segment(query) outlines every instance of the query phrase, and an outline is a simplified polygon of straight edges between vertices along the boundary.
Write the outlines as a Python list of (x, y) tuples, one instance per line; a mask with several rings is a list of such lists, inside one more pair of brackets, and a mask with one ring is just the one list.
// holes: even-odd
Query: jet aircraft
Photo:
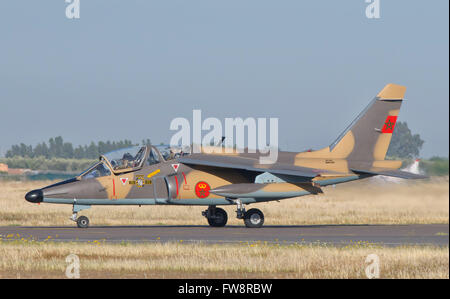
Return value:
[(87, 229), (90, 220), (85, 216), (77, 216), (79, 212), (96, 205), (199, 205), (208, 207), (202, 214), (212, 227), (223, 227), (227, 224), (228, 214), (217, 206), (235, 205), (237, 218), (242, 219), (248, 228), (260, 228), (264, 222), (264, 213), (256, 208), (246, 210), (247, 205), (322, 193), (322, 187), (366, 178), (379, 175), (408, 179), (422, 179), (424, 176), (399, 170), (403, 162), (385, 159), (403, 99), (406, 88), (395, 84), (388, 84), (382, 90), (330, 146), (319, 150), (300, 152), (279, 152), (277, 161), (273, 164), (261, 164), (259, 159), (261, 153), (238, 152), (228, 153), (187, 153), (149, 145), (123, 149), (102, 155), (97, 163), (76, 177), (39, 189), (28, 192), (24, 198), (28, 201), (34, 203), (68, 204), (73, 206), (72, 220), (76, 222), (78, 227)]

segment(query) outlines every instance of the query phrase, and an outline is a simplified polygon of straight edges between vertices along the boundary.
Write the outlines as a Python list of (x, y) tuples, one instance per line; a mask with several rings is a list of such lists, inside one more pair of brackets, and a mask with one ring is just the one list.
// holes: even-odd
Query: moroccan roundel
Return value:
[(203, 181), (201, 181), (197, 183), (195, 187), (195, 191), (196, 195), (200, 198), (204, 198), (208, 196), (209, 196), (210, 187), (209, 184)]

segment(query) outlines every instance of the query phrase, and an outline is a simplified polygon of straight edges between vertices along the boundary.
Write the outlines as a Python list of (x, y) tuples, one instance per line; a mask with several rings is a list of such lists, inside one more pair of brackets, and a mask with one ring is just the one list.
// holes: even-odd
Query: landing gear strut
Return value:
[(245, 226), (249, 228), (259, 228), (263, 226), (264, 220), (264, 216), (263, 212), (256, 208), (246, 211), (244, 206), (241, 200), (236, 198), (235, 202), (237, 206), (237, 210), (236, 211), (238, 220), (239, 219), (243, 219), (244, 221)]
[(90, 205), (80, 205), (74, 204), (73, 207), (73, 213), (71, 217), (69, 218), (73, 221), (76, 222), (78, 227), (81, 228), (87, 228), (89, 225), (89, 221), (88, 217), (84, 216), (77, 217), (78, 212), (82, 210), (89, 209), (90, 207)]
[(209, 225), (213, 227), (223, 227), (226, 225), (228, 218), (226, 211), (220, 208), (216, 208), (215, 206), (209, 206), (208, 209), (202, 212), (202, 215), (207, 218)]
[(235, 202), (237, 206), (237, 211), (236, 209), (237, 216), (235, 216), (239, 219), (244, 219), (245, 212), (245, 207), (240, 199), (237, 199), (233, 202)]

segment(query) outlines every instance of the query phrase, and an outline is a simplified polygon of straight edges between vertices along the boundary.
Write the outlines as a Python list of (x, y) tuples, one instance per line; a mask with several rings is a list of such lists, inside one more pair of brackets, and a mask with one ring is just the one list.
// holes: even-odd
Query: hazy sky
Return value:
[(41, 1), (29, 0), (1, 0), (0, 5), (0, 156), (12, 145), (21, 142), (32, 145), (58, 135), (77, 145), (93, 141), (130, 139), (137, 142), (149, 137), (155, 143), (169, 141), (173, 133), (169, 129), (170, 121), (176, 117), (192, 118), (192, 109), (201, 109), (204, 117), (279, 117), (280, 147), (290, 150), (316, 149), (330, 144), (386, 83), (392, 82), (408, 86), (406, 97), (398, 121), (407, 121), (411, 129), (425, 140), (422, 156), (449, 155), (449, 1), (381, 0), (381, 19), (368, 19), (365, 14), (366, 4), (364, 0), (338, 1), (333, 0), (309, 1), (215, 0), (152, 1), (144, 0), (81, 0), (80, 20), (66, 19), (64, 0)]

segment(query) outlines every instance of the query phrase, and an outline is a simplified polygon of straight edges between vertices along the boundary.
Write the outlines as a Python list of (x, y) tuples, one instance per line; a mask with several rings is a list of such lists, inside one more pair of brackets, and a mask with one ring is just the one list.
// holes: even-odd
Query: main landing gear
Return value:
[(258, 209), (254, 208), (249, 210), (244, 214), (244, 222), (247, 228), (259, 228), (263, 226), (264, 222), (264, 216), (263, 212)]
[[(251, 228), (259, 228), (263, 226), (264, 222), (264, 216), (263, 212), (258, 209), (254, 208), (246, 211), (244, 206), (240, 200), (235, 200), (237, 207), (236, 213), (238, 219), (243, 219), (246, 227)], [(207, 218), (209, 225), (213, 227), (222, 227), (226, 225), (228, 219), (226, 211), (220, 208), (216, 208), (215, 206), (209, 206), (208, 209), (202, 212), (202, 215)]]
[(76, 222), (79, 229), (80, 228), (88, 228), (89, 226), (89, 221), (88, 217), (84, 216), (77, 217), (77, 213), (82, 210), (88, 209), (91, 207), (88, 205), (80, 205), (74, 204), (73, 207), (73, 213), (71, 217), (70, 218), (71, 220)]
[(215, 227), (223, 227), (226, 225), (228, 218), (226, 211), (220, 208), (216, 208), (215, 206), (209, 206), (208, 209), (202, 212), (202, 215), (207, 218), (207, 220), (210, 226)]
[(264, 222), (264, 216), (263, 212), (258, 209), (254, 208), (247, 211), (246, 212), (245, 208), (240, 199), (236, 199), (235, 202), (237, 206), (237, 211), (236, 211), (238, 220), (239, 219), (243, 219), (244, 221), (245, 226), (249, 228), (259, 228), (263, 226)]

